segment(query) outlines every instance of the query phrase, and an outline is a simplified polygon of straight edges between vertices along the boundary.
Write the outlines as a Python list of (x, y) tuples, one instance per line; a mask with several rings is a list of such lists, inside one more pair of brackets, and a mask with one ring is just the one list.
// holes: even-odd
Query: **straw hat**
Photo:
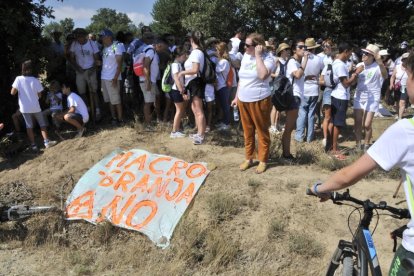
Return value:
[(379, 47), (373, 44), (368, 44), (366, 48), (362, 49), (361, 50), (370, 54), (374, 56), (374, 58), (378, 58), (380, 50)]
[(379, 53), (380, 56), (389, 56), (390, 54), (388, 51), (388, 49), (383, 49), (385, 50), (380, 50)]
[(308, 49), (312, 49), (320, 47), (320, 44), (317, 44), (314, 38), (307, 38), (305, 41), (305, 45), (307, 48)]
[(282, 51), (286, 49), (288, 49), (291, 47), (286, 43), (283, 43), (279, 44), (279, 45), (276, 51), (276, 54), (278, 54)]

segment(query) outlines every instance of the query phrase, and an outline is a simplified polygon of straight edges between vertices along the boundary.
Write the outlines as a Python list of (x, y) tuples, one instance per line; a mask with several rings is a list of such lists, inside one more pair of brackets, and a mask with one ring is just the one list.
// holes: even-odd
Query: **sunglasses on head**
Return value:
[(297, 45), (296, 48), (301, 49), (305, 49), (306, 51), (307, 47), (308, 46), (302, 45)]

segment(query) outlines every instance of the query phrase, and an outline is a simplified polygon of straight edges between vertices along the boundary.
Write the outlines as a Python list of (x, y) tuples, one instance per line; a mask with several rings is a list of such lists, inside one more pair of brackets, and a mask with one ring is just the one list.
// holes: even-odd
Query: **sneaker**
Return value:
[(322, 141), (323, 148), (324, 147), (326, 147), (327, 141), (325, 137)]
[(194, 134), (189, 134), (188, 138), (189, 137), (191, 139), (196, 139), (194, 138), (201, 136), (197, 133), (192, 133)]
[(222, 122), (215, 124), (215, 128), (218, 129), (222, 127), (222, 126), (226, 124), (223, 123)]
[(204, 137), (203, 137), (199, 135), (193, 139), (193, 144), (196, 145), (201, 145), (203, 143)]
[(44, 143), (45, 147), (46, 148), (50, 148), (56, 145), (57, 143), (57, 141), (49, 141), (46, 143)]
[(170, 134), (170, 138), (182, 138), (186, 136), (185, 134), (179, 131), (175, 132), (171, 132)]
[(279, 133), (279, 131), (275, 126), (271, 126), (269, 129), (269, 132), (273, 134), (275, 134)]
[(220, 131), (226, 131), (230, 129), (230, 126), (225, 124), (222, 125), (222, 126), (217, 129)]
[(206, 133), (210, 132), (210, 127), (208, 125), (205, 130), (205, 134)]
[(86, 130), (83, 126), (79, 131), (78, 129), (78, 132), (75, 137), (75, 138), (79, 138), (83, 136), (85, 130)]
[(39, 152), (39, 148), (35, 145), (31, 145), (30, 149), (34, 152), (37, 152), (35, 153)]

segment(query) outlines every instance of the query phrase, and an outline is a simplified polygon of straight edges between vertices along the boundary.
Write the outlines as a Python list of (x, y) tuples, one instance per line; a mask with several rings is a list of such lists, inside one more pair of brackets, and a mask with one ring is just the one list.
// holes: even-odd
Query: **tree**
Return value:
[(5, 120), (10, 120), (11, 114), (16, 111), (16, 98), (10, 96), (10, 88), (15, 76), (20, 74), (20, 63), (27, 59), (31, 59), (38, 65), (36, 69), (39, 73), (42, 58), (47, 50), (47, 42), (41, 35), (44, 17), (52, 17), (52, 9), (44, 5), (45, 0), (21, 0), (19, 1), (0, 1), (0, 38), (2, 42), (0, 45), (0, 74), (2, 77), (0, 80), (0, 97), (1, 101), (0, 110), (0, 119)]
[(102, 8), (97, 10), (97, 12), (91, 19), (91, 24), (85, 28), (90, 32), (96, 33), (100, 33), (104, 28), (111, 30), (114, 34), (119, 31), (129, 31), (134, 32), (137, 30), (136, 26), (132, 23), (131, 19), (124, 13), (118, 12), (117, 14), (116, 10), (107, 8)]
[(58, 22), (53, 21), (48, 24), (43, 28), (43, 33), (42, 31), (43, 36), (49, 39), (52, 39), (52, 32), (54, 31), (58, 31), (62, 33), (62, 40), (69, 34), (73, 31), (74, 27), (74, 23), (73, 19), (69, 18), (64, 18), (66, 19), (61, 20)]
[(151, 15), (153, 16), (154, 21), (150, 26), (155, 33), (161, 34), (170, 33), (174, 34), (178, 36), (183, 36), (186, 34), (186, 30), (182, 23), (183, 18), (185, 18), (189, 13), (187, 6), (188, 0), (159, 0), (154, 3)]

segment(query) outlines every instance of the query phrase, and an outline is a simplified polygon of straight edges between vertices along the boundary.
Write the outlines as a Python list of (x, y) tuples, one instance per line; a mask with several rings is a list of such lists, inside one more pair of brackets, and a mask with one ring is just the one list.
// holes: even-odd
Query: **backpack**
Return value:
[(231, 88), (233, 85), (235, 74), (234, 72), (235, 70), (231, 64), (230, 62), (230, 69), (228, 75), (227, 74), (226, 84), (228, 88)]
[(332, 88), (332, 89), (336, 87), (337, 83), (334, 82), (334, 79), (333, 68), (332, 64), (328, 64), (327, 67), (326, 74), (325, 72), (324, 79), (325, 85), (323, 86), (327, 87)]
[(274, 79), (273, 84), (273, 93), (272, 100), (271, 98), (273, 104), (278, 111), (283, 111), (287, 110), (294, 100), (293, 89), (293, 85), (287, 77), (283, 75), (279, 75)]
[(211, 84), (215, 83), (216, 79), (216, 76), (215, 65), (211, 60), (209, 56), (203, 51), (204, 59), (204, 66), (202, 71), (201, 72), (200, 77), (203, 82), (207, 84)]
[[(133, 61), (133, 69), (136, 76), (144, 76), (144, 62), (146, 53), (150, 50), (153, 50), (154, 52), (156, 51), (152, 48), (147, 48), (146, 50), (134, 56)], [(152, 61), (154, 59), (151, 59), (151, 63)]]
[(171, 69), (172, 63), (169, 63), (166, 68), (163, 74), (161, 83), (161, 87), (163, 92), (168, 93), (170, 92), (174, 83), (174, 80), (172, 74), (172, 67)]

